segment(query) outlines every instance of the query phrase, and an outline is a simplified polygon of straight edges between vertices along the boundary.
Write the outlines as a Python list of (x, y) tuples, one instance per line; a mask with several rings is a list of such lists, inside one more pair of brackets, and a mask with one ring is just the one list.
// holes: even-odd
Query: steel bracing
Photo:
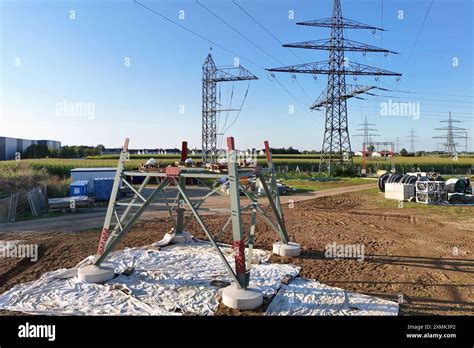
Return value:
[(332, 163), (337, 162), (341, 164), (347, 161), (352, 163), (351, 148), (348, 125), (347, 99), (363, 94), (376, 87), (370, 86), (352, 86), (346, 85), (346, 75), (379, 76), (398, 76), (402, 74), (350, 61), (344, 57), (344, 51), (363, 52), (381, 52), (387, 55), (396, 52), (350, 40), (344, 38), (344, 29), (370, 29), (374, 32), (377, 30), (384, 31), (384, 29), (343, 18), (340, 0), (334, 0), (332, 17), (328, 18), (297, 23), (298, 25), (331, 28), (330, 39), (306, 41), (282, 45), (286, 47), (321, 50), (329, 51), (329, 60), (269, 69), (266, 70), (273, 72), (302, 73), (315, 75), (322, 74), (328, 76), (327, 86), (322, 95), (310, 108), (314, 110), (325, 106), (326, 110), (325, 128), (321, 153), (320, 170), (327, 170), (330, 174)]
[[(128, 138), (120, 156), (113, 188), (94, 264), (100, 266), (124, 235), (130, 231), (135, 223), (149, 206), (160, 204), (155, 201), (172, 184), (177, 196), (171, 206), (164, 196), (166, 209), (174, 226), (176, 235), (182, 233), (192, 218), (196, 220), (211, 243), (218, 253), (228, 272), (239, 288), (245, 289), (249, 284), (249, 279), (256, 226), (256, 218), (257, 214), (276, 232), (283, 243), (289, 242), (279, 198), (275, 172), (268, 142), (265, 142), (268, 168), (260, 168), (258, 165), (252, 168), (238, 168), (237, 154), (233, 137), (228, 137), (227, 142), (227, 172), (218, 173), (199, 167), (171, 166), (166, 168), (165, 172), (151, 171), (128, 171), (123, 168), (128, 156)], [(230, 213), (229, 218), (217, 235), (212, 234), (202, 217), (203, 212)], [(229, 208), (201, 208), (206, 199), (215, 194), (223, 194), (220, 190), (222, 185), (229, 185)], [(253, 192), (249, 192), (240, 184), (243, 177), (253, 177), (260, 180), (266, 195), (260, 198)], [(185, 186), (186, 178), (194, 178), (207, 187), (210, 191), (200, 197), (191, 197)], [(233, 240), (232, 246), (219, 243), (218, 238), (231, 225)], [(121, 185), (127, 186), (133, 194), (132, 198), (118, 199), (117, 194)], [(233, 248), (235, 267), (231, 265), (220, 248), (224, 246)], [(248, 234), (244, 232), (244, 225), (242, 221), (242, 212), (251, 212), (251, 222)], [(129, 182), (128, 177), (143, 177), (143, 182), (137, 188)], [(241, 191), (249, 200), (243, 206), (240, 197)], [(204, 179), (214, 179), (214, 183), (210, 184)], [(218, 181), (223, 177), (227, 178), (224, 182)], [(246, 258), (245, 251), (246, 247), (248, 252)]]

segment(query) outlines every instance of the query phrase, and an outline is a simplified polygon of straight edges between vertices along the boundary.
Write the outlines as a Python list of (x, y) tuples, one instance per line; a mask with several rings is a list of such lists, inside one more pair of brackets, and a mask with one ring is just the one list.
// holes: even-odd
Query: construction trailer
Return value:
[[(275, 171), (268, 141), (265, 141), (267, 168), (261, 168), (258, 164), (252, 167), (239, 167), (233, 136), (227, 139), (227, 168), (221, 172), (216, 172), (204, 167), (191, 167), (182, 165), (186, 159), (185, 155), (181, 159), (181, 165), (165, 167), (163, 171), (130, 171), (123, 169), (128, 156), (128, 138), (126, 140), (119, 159), (111, 196), (94, 263), (79, 269), (78, 276), (85, 281), (96, 282), (104, 282), (114, 277), (114, 271), (100, 266), (125, 234), (129, 232), (146, 209), (163, 193), (166, 188), (172, 185), (177, 191), (176, 199), (171, 206), (165, 198), (166, 207), (174, 227), (171, 243), (179, 243), (185, 240), (185, 230), (192, 217), (196, 220), (220, 257), (234, 283), (223, 290), (223, 303), (231, 308), (244, 309), (256, 308), (262, 303), (263, 297), (260, 289), (250, 286), (249, 282), (257, 214), (276, 232), (281, 240), (273, 244), (273, 252), (283, 256), (298, 256), (300, 252), (300, 245), (289, 241), (278, 191)], [(232, 248), (234, 256), (235, 268), (230, 265), (220, 248), (229, 246), (218, 242), (206, 225), (200, 213), (205, 212), (231, 213), (220, 232), (231, 226), (233, 239)], [(229, 209), (201, 208), (202, 204), (211, 196), (220, 193), (220, 187), (227, 184), (229, 188)], [(247, 191), (241, 184), (241, 179), (253, 176), (261, 181), (265, 194), (260, 198), (269, 204), (263, 207), (256, 193)], [(192, 201), (186, 189), (187, 178), (192, 178), (209, 188), (209, 192), (196, 200)], [(133, 198), (117, 200), (117, 195), (121, 182), (133, 192)], [(251, 211), (251, 222), (247, 240), (244, 240), (242, 214)], [(145, 180), (136, 188), (125, 178), (142, 176)], [(248, 198), (249, 204), (242, 205), (240, 197), (241, 192)], [(144, 195), (144, 188), (153, 184), (151, 193)], [(208, 184), (209, 179), (213, 180), (213, 184)], [(247, 257), (244, 251), (247, 247)], [(224, 176), (226, 180), (219, 180)]]

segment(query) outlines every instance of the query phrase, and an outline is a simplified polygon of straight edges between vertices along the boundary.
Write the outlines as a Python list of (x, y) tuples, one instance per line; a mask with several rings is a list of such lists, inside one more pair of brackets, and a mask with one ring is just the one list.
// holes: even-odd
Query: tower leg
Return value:
[(178, 180), (178, 184), (181, 189), (179, 194), (178, 195), (178, 201), (177, 216), (175, 230), (175, 236), (172, 240), (172, 243), (184, 243), (186, 239), (184, 235), (183, 236), (184, 222), (184, 207), (185, 203), (182, 196), (181, 191), (185, 191), (186, 178), (182, 176), (180, 176)]

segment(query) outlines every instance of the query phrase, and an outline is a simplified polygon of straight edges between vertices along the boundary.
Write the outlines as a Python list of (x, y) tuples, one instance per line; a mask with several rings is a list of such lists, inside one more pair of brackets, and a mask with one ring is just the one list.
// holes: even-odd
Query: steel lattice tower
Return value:
[[(456, 120), (452, 119), (451, 112), (449, 112), (449, 119), (440, 121), (441, 123), (445, 123), (449, 124), (445, 127), (437, 128), (434, 130), (442, 131), (446, 131), (446, 135), (432, 137), (435, 138), (440, 138), (445, 139), (445, 142), (442, 144), (444, 148), (445, 153), (449, 155), (456, 155), (457, 151), (456, 147), (460, 143), (456, 143), (456, 139), (465, 139), (467, 142), (467, 135), (462, 135), (468, 129), (453, 126), (453, 123), (460, 123), (461, 121)], [(467, 144), (466, 146), (466, 153), (467, 151)]]
[(215, 81), (217, 68), (210, 54), (209, 53), (203, 65), (202, 92), (202, 157), (204, 162), (207, 162), (216, 150), (217, 145), (216, 110), (216, 94), (217, 84)]
[(271, 69), (267, 70), (273, 72), (308, 73), (313, 75), (322, 74), (328, 75), (327, 86), (318, 100), (311, 106), (312, 110), (326, 107), (325, 129), (321, 155), (320, 170), (327, 170), (330, 174), (332, 162), (338, 162), (343, 165), (345, 158), (352, 163), (348, 124), (347, 99), (354, 97), (377, 87), (372, 86), (346, 85), (346, 75), (401, 76), (401, 74), (349, 61), (344, 56), (344, 51), (364, 52), (382, 52), (386, 54), (395, 52), (350, 40), (344, 38), (344, 29), (370, 29), (374, 32), (377, 30), (384, 31), (384, 29), (343, 18), (340, 0), (334, 0), (332, 17), (328, 18), (297, 23), (297, 25), (331, 28), (330, 39), (316, 40), (282, 45), (285, 47), (324, 50), (330, 51), (328, 61), (309, 63)]
[(413, 129), (413, 127), (410, 132), (409, 138), (408, 139), (410, 142), (410, 153), (415, 153), (415, 143), (419, 141), (415, 139), (418, 138), (418, 137)]
[(361, 132), (363, 132), (362, 133), (354, 135), (354, 136), (359, 137), (363, 137), (363, 143), (367, 144), (371, 143), (373, 137), (379, 136), (380, 135), (374, 132), (378, 130), (375, 128), (371, 128), (376, 126), (374, 125), (376, 124), (368, 123), (367, 116), (365, 116), (365, 122), (361, 124), (358, 125), (363, 127), (356, 130)]
[(202, 67), (203, 74), (202, 77), (202, 158), (204, 163), (215, 163), (217, 158), (217, 113), (223, 111), (229, 110), (218, 110), (216, 97), (217, 83), (222, 82), (236, 81), (253, 80), (257, 79), (257, 77), (241, 66), (237, 66), (217, 67), (211, 55), (209, 53)]

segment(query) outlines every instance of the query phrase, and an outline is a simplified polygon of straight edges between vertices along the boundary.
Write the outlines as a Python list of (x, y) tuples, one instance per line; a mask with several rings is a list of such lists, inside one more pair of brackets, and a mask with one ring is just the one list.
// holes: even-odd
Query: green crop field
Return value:
[[(27, 164), (33, 169), (40, 170), (44, 169), (50, 174), (64, 178), (69, 176), (70, 169), (81, 167), (116, 167), (119, 156), (109, 155), (111, 156), (98, 156), (85, 159), (26, 159), (18, 161), (0, 161), (0, 172), (16, 167), (22, 163)], [(474, 156), (460, 156), (456, 162), (453, 158), (431, 156), (409, 157), (401, 157), (397, 156), (394, 160), (397, 170), (409, 171), (418, 167), (423, 171), (437, 171), (443, 173), (451, 173), (456, 174), (456, 170), (464, 173), (474, 166)], [(319, 163), (319, 159), (318, 155), (273, 155), (274, 162), (278, 170), (289, 171), (293, 171), (297, 167), (301, 170), (310, 170), (317, 171)], [(137, 169), (140, 163), (144, 162), (149, 158), (153, 157), (159, 162), (167, 165), (179, 160), (179, 156), (175, 155), (132, 155), (130, 160), (126, 162), (126, 169)], [(379, 169), (390, 169), (392, 162), (389, 160), (371, 160), (367, 162), (367, 167), (374, 170)], [(258, 163), (264, 166), (266, 164), (266, 160), (264, 156), (258, 156)], [(359, 157), (354, 157), (354, 164), (360, 167), (362, 159)], [(198, 160), (199, 156), (191, 156)]]

